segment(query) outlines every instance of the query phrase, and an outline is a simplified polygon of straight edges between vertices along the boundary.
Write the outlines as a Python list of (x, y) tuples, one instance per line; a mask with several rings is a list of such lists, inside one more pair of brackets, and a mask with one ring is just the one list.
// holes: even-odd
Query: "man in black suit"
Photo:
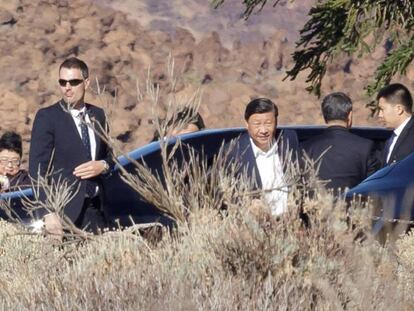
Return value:
[(414, 119), (412, 116), (412, 108), (413, 102), (412, 97), (409, 91), (404, 85), (397, 83), (391, 84), (381, 89), (377, 96), (379, 111), (379, 117), (384, 123), (386, 127), (392, 129), (393, 133), (386, 143), (385, 146), (382, 157), (382, 166), (390, 165), (401, 160), (414, 151)]
[[(289, 153), (293, 154), (297, 151), (298, 141), (295, 131), (286, 130), (282, 132), (277, 130), (277, 126), (278, 108), (271, 100), (264, 98), (253, 99), (246, 107), (245, 112), (245, 118), (247, 133), (242, 134), (237, 140), (235, 148), (229, 153), (229, 160), (240, 162), (240, 168), (238, 174), (245, 172), (252, 182), (255, 189), (269, 190), (264, 192), (264, 197), (272, 211), (272, 214), (277, 215), (286, 211), (287, 203), (287, 186), (284, 174), (285, 165), (284, 160), (289, 158)], [(271, 190), (277, 188), (281, 190)]]
[(378, 163), (373, 149), (374, 145), (372, 141), (367, 139), (362, 138), (349, 132), (349, 129), (352, 125), (352, 101), (348, 96), (340, 92), (330, 94), (323, 99), (321, 107), (324, 119), (328, 126), (320, 135), (316, 136), (301, 144), (301, 150), (307, 154), (311, 159), (316, 160), (321, 157), (319, 170), (318, 174), (321, 180), (328, 180), (326, 187), (336, 190), (340, 189), (351, 188), (359, 183), (377, 169)]
[[(106, 226), (106, 220), (104, 215), (100, 196), (102, 192), (100, 178), (108, 173), (113, 165), (110, 149), (100, 136), (107, 125), (104, 111), (100, 108), (84, 102), (85, 93), (90, 83), (88, 67), (82, 60), (73, 57), (65, 60), (59, 68), (59, 82), (62, 99), (53, 105), (39, 110), (36, 115), (33, 125), (29, 157), (29, 173), (35, 180), (39, 175), (44, 177), (48, 174), (56, 181), (59, 177), (71, 184), (75, 184), (72, 191), (79, 186), (79, 190), (70, 202), (64, 208), (65, 215), (79, 228), (87, 226), (87, 230), (94, 232)], [(44, 210), (39, 211), (44, 221), (46, 231), (60, 238), (63, 233), (62, 222), (58, 215), (49, 211)], [(53, 171), (48, 173), (49, 163)], [(46, 199), (43, 192), (42, 200)]]

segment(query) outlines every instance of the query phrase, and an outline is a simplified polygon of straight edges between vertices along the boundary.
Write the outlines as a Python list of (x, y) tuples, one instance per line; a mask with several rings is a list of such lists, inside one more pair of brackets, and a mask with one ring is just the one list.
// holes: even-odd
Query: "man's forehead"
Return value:
[(381, 97), (378, 102), (378, 105), (382, 108), (386, 106), (394, 106), (400, 103), (384, 98), (385, 97)]
[(67, 77), (72, 78), (83, 79), (81, 70), (77, 68), (66, 68), (64, 67), (60, 69), (59, 76), (62, 77)]
[(268, 112), (260, 113), (255, 113), (250, 116), (249, 119), (250, 120), (258, 120), (271, 119), (275, 119), (275, 117), (274, 112), (270, 112), (272, 111)]
[(10, 156), (13, 157), (17, 157), (19, 156), (18, 153), (12, 150), (9, 150), (5, 149), (0, 151), (0, 157), (6, 157)]
[(388, 104), (384, 98), (380, 98), (378, 101), (378, 106), (380, 110), (383, 110)]

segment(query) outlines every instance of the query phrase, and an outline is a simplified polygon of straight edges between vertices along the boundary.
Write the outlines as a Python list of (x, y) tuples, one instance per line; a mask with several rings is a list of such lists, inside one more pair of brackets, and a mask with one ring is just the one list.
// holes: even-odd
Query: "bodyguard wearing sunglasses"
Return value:
[[(58, 82), (62, 96), (61, 100), (51, 106), (38, 110), (33, 125), (29, 158), (29, 173), (35, 180), (39, 176), (49, 176), (52, 180), (56, 181), (60, 178), (67, 181), (69, 185), (73, 184), (72, 191), (79, 190), (64, 208), (64, 214), (78, 227), (95, 233), (108, 225), (103, 210), (101, 178), (110, 172), (113, 162), (110, 149), (100, 136), (107, 128), (106, 118), (103, 109), (84, 102), (85, 93), (90, 83), (88, 67), (82, 60), (73, 57), (65, 60), (60, 66)], [(39, 216), (43, 217), (46, 231), (60, 239), (63, 233), (61, 217), (53, 213), (53, 208), (49, 210), (42, 210)], [(41, 199), (45, 199), (43, 194)]]

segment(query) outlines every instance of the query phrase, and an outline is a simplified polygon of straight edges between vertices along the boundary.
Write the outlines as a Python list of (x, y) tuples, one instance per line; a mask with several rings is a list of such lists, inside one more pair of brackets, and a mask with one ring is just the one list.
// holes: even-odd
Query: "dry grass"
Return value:
[(288, 213), (276, 219), (255, 201), (243, 200), (243, 205), (230, 204), (225, 217), (210, 208), (192, 209), (184, 223), (178, 225), (174, 235), (164, 234), (159, 243), (151, 244), (132, 230), (109, 232), (85, 242), (54, 247), (40, 235), (26, 235), (15, 225), (0, 223), (0, 280), (0, 304), (3, 309), (56, 309), (60, 310), (109, 309), (148, 309), (152, 310), (203, 309), (228, 310), (240, 309), (281, 310), (330, 310), (335, 309), (396, 310), (411, 309), (413, 305), (412, 294), (414, 237), (406, 236), (399, 242), (397, 254), (392, 253), (367, 235), (363, 241), (356, 239), (359, 230), (364, 230), (368, 209), (357, 208), (352, 214), (353, 226), (349, 227), (349, 216), (342, 202), (334, 203), (329, 194), (323, 194), (305, 202), (304, 206), (311, 216), (312, 229), (306, 229), (297, 216), (297, 202), (291, 196)]

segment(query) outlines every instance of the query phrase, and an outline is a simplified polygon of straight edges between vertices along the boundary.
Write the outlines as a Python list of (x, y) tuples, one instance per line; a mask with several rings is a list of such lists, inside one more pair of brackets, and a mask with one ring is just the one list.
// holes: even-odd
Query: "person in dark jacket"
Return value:
[(238, 137), (234, 149), (230, 151), (229, 157), (229, 161), (235, 161), (241, 164), (237, 175), (246, 172), (252, 183), (254, 190), (259, 189), (264, 191), (263, 195), (273, 215), (279, 215), (287, 211), (287, 203), (288, 187), (285, 176), (285, 162), (289, 153), (295, 154), (298, 147), (298, 140), (295, 132), (287, 130), (281, 131), (277, 129), (278, 108), (270, 99), (264, 98), (257, 98), (248, 103), (245, 110), (245, 120), (247, 132)]
[(310, 139), (301, 144), (300, 149), (304, 152), (312, 159), (317, 161), (321, 156), (319, 170), (318, 174), (320, 179), (327, 181), (326, 186), (336, 191), (340, 189), (351, 188), (355, 186), (378, 169), (379, 163), (375, 154), (373, 141), (358, 136), (349, 132), (352, 125), (352, 101), (346, 94), (339, 92), (328, 94), (324, 99), (321, 105), (323, 117), (328, 127), (321, 134)]
[(391, 84), (381, 89), (377, 96), (379, 111), (379, 118), (382, 120), (386, 127), (394, 130), (391, 136), (386, 143), (382, 155), (382, 166), (390, 165), (401, 160), (414, 151), (414, 119), (412, 116), (412, 110), (413, 100), (409, 91), (404, 85), (397, 83)]
[(8, 131), (3, 134), (0, 139), (0, 176), (1, 191), (16, 191), (22, 188), (26, 188), (32, 185), (27, 171), (21, 168), (22, 156), (22, 139), (20, 135), (16, 132)]
[[(33, 124), (29, 157), (29, 174), (35, 181), (40, 177), (49, 177), (55, 180), (61, 179), (74, 185), (73, 191), (79, 187), (72, 200), (67, 203), (64, 209), (64, 214), (79, 228), (85, 228), (89, 231), (97, 232), (107, 226), (107, 218), (104, 212), (103, 191), (102, 179), (110, 172), (113, 166), (112, 151), (102, 136), (107, 128), (106, 116), (103, 109), (85, 102), (85, 95), (90, 83), (88, 66), (83, 61), (74, 57), (66, 59), (60, 66), (58, 82), (62, 96), (61, 100), (50, 106), (41, 108), (36, 114)], [(39, 213), (44, 219), (46, 231), (60, 239), (63, 234), (61, 218), (52, 211), (40, 210)], [(42, 200), (46, 199), (43, 193)]]
[[(206, 127), (203, 118), (199, 112), (195, 112), (192, 108), (185, 107), (176, 114), (172, 119), (168, 120), (167, 125), (170, 129), (169, 133), (165, 133), (169, 136), (175, 136), (180, 135), (187, 134), (203, 130)], [(160, 134), (157, 130), (154, 134), (152, 141), (156, 141), (160, 139)]]

